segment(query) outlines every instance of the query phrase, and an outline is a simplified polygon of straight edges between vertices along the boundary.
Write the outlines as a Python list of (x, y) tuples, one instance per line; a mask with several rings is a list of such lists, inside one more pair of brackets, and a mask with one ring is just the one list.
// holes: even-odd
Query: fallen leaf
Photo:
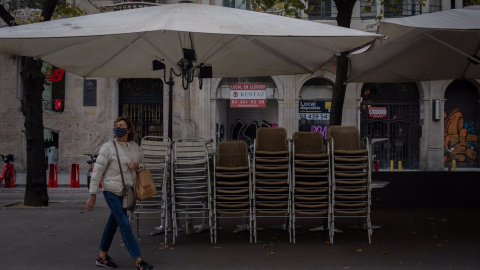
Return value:
[(277, 253), (275, 252), (270, 252), (269, 255), (277, 255)]
[(440, 243), (436, 245), (438, 246), (436, 247), (443, 247), (446, 245), (442, 243)]
[(381, 253), (385, 255), (389, 253), (385, 251), (383, 251), (383, 252)]
[(272, 243), (269, 245), (272, 247), (275, 245)]
[(332, 243), (328, 240), (327, 241), (326, 239), (325, 244), (329, 244), (328, 245)]
[(79, 213), (84, 213), (84, 211), (80, 210)]
[(95, 222), (97, 220), (92, 219), (91, 222)]
[(447, 218), (444, 218), (440, 221), (444, 223), (448, 222), (448, 219)]
[(433, 238), (435, 238), (435, 239), (439, 237), (436, 235), (434, 235)]
[(174, 250), (174, 247), (169, 248), (172, 250)]
[(357, 249), (356, 252), (362, 252), (362, 249)]
[(265, 248), (269, 246), (268, 245), (264, 245), (261, 247)]
[(49, 228), (51, 226), (47, 225), (45, 226), (43, 227), (45, 228)]
[(412, 234), (416, 234), (416, 231), (411, 231)]

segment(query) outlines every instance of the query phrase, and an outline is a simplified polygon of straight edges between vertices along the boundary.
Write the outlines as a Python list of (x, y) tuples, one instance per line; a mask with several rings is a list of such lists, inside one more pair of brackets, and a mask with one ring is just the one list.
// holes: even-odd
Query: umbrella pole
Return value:
[(172, 73), (173, 71), (171, 68), (170, 72), (170, 76), (168, 81), (166, 81), (166, 85), (167, 83), (169, 87), (168, 96), (168, 136), (170, 140), (172, 140), (173, 118), (172, 114), (173, 112), (173, 104), (172, 106), (173, 100), (173, 88), (174, 82), (172, 77)]

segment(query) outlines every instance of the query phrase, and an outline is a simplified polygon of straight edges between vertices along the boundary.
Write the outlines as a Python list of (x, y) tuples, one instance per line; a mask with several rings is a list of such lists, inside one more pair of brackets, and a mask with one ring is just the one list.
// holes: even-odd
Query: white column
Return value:
[[(444, 121), (443, 116), (445, 99), (444, 101), (443, 96), (445, 85), (445, 81), (432, 81), (428, 82), (422, 82), (422, 86), (424, 86), (426, 94), (428, 92), (430, 98), (423, 99), (424, 109), (424, 123), (425, 125), (423, 130), (422, 139), (426, 146), (424, 158), (424, 167), (422, 166), (419, 168), (430, 171), (440, 171), (444, 169), (443, 165), (444, 147)], [(433, 120), (432, 113), (432, 100), (436, 99), (440, 100), (440, 110), (441, 116), (439, 121)], [(423, 153), (419, 154), (423, 159)]]

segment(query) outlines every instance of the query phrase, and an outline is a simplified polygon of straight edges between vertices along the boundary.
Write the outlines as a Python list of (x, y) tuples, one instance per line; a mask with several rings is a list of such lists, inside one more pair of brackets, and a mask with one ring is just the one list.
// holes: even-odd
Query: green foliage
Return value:
[[(22, 9), (18, 9), (13, 12), (13, 17), (15, 18), (14, 23), (18, 25), (25, 24), (29, 24), (43, 21), (45, 19), (41, 15), (43, 10), (35, 8), (24, 8)], [(56, 6), (53, 16), (52, 14), (52, 20), (64, 18), (75, 17), (80, 16), (85, 14), (85, 12), (77, 6), (67, 3), (61, 3)]]
[(272, 13), (275, 14), (299, 18), (301, 17), (301, 11), (307, 14), (309, 10), (313, 9), (313, 5), (311, 8), (308, 8), (304, 1), (298, 0), (243, 0), (243, 4), (250, 5), (252, 10), (260, 12)]
[(85, 14), (85, 11), (84, 11), (77, 6), (67, 3), (61, 3), (63, 4), (58, 4), (52, 17), (52, 19), (65, 18), (76, 17), (81, 16)]

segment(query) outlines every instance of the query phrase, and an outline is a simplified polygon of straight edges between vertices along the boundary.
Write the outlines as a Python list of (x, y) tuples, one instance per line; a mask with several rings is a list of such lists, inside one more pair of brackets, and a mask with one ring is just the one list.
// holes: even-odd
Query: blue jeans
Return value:
[(123, 209), (122, 204), (122, 197), (108, 191), (103, 191), (103, 194), (108, 205), (111, 211), (110, 215), (103, 234), (100, 245), (100, 250), (108, 252), (118, 227), (120, 228), (120, 232), (124, 243), (128, 251), (133, 259), (141, 257), (139, 246), (133, 234), (130, 222), (127, 215), (127, 211)]

